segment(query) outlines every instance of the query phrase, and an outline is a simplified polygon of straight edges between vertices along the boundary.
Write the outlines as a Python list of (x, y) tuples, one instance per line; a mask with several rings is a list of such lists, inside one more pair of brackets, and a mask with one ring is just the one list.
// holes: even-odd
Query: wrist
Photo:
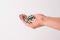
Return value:
[(44, 16), (43, 19), (43, 25), (46, 26), (47, 26), (47, 22), (49, 17), (48, 16)]
[(45, 15), (44, 20), (43, 22), (44, 26), (48, 26), (48, 25), (51, 21), (51, 17), (47, 16), (46, 17)]

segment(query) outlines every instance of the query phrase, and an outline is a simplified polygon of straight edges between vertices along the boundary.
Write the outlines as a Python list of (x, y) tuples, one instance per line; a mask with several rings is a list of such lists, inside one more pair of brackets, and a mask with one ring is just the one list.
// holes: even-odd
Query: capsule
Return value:
[(29, 16), (24, 18), (25, 22), (30, 23), (34, 21), (35, 17), (31, 15)]

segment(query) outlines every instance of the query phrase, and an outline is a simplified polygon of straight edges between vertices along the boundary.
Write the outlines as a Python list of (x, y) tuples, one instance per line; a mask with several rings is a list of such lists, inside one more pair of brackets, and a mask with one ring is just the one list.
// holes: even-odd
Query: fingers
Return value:
[(19, 17), (23, 23), (26, 23), (24, 20), (25, 17), (28, 17), (24, 14), (20, 14)]
[(26, 17), (28, 17), (24, 14), (20, 14), (19, 17), (23, 23), (27, 26), (31, 26), (33, 24), (31, 23), (26, 23), (24, 19)]

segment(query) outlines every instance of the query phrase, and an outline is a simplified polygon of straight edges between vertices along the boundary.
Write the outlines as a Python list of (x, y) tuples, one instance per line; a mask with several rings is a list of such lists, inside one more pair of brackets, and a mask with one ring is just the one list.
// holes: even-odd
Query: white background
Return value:
[(0, 0), (0, 40), (60, 40), (60, 31), (50, 28), (46, 26), (40, 28), (34, 29), (28, 27), (23, 24), (19, 18), (19, 14), (24, 13), (28, 15), (30, 15), (36, 13), (41, 13), (47, 16), (58, 17), (60, 17), (60, 0)]

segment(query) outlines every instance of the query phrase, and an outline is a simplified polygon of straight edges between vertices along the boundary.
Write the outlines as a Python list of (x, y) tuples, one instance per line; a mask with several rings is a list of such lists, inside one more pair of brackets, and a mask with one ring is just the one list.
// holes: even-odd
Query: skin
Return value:
[(24, 17), (28, 17), (24, 14), (20, 14), (19, 17), (21, 20), (25, 25), (34, 29), (39, 27), (46, 26), (59, 30), (60, 30), (60, 18), (52, 17), (46, 16), (42, 14), (31, 14), (35, 17), (35, 21), (31, 23), (27, 23), (24, 21)]

